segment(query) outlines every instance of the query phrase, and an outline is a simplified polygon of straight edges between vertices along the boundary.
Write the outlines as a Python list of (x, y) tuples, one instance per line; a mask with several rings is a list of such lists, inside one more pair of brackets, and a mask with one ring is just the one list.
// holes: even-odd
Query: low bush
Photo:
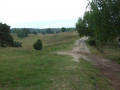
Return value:
[(89, 45), (96, 46), (96, 41), (94, 39), (90, 39), (87, 41)]
[(22, 47), (22, 42), (18, 42), (14, 41), (13, 46), (14, 47)]
[(37, 41), (37, 42), (34, 43), (33, 48), (37, 50), (41, 50), (42, 48), (42, 42), (39, 38)]

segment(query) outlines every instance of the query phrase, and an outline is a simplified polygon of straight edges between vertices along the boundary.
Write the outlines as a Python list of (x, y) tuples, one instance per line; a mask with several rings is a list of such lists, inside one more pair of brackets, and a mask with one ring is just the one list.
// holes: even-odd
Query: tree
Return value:
[(86, 11), (84, 14), (83, 19), (84, 24), (85, 22), (85, 26), (87, 29), (85, 30), (87, 30), (85, 35), (91, 37), (89, 38), (94, 38), (94, 34), (93, 23), (93, 13), (90, 11)]
[(38, 33), (35, 31), (33, 31), (33, 34), (37, 35)]
[(25, 32), (20, 30), (17, 32), (17, 36), (20, 38), (22, 38), (26, 37)]
[(8, 45), (13, 47), (14, 45), (14, 40), (12, 36), (11, 35), (7, 35), (9, 36), (6, 38), (6, 45)]
[(85, 23), (84, 22), (82, 18), (79, 18), (77, 23), (76, 24), (76, 28), (79, 34), (79, 36), (86, 36), (87, 34), (87, 28)]
[(22, 31), (24, 32), (26, 38), (27, 36), (28, 38), (28, 34), (32, 33), (27, 29), (25, 27)]
[(118, 0), (92, 0), (90, 3), (90, 10), (92, 13), (93, 20), (89, 21), (93, 23), (93, 27), (92, 25), (93, 29), (92, 27), (94, 33), (94, 37), (96, 41), (96, 43), (98, 47), (101, 51), (102, 52), (103, 52), (103, 48), (107, 41), (110, 41), (114, 39), (119, 36), (120, 26), (119, 27), (120, 21), (120, 1)]
[(106, 42), (114, 40), (115, 38), (120, 36), (120, 24), (119, 26), (120, 22), (120, 1), (118, 0), (91, 0), (93, 1), (89, 1), (89, 5), (88, 5), (90, 8), (90, 10), (85, 12), (84, 15), (83, 20), (81, 17), (76, 24), (76, 29), (77, 29), (80, 36), (88, 36), (94, 40), (95, 40), (96, 45), (98, 49), (102, 52), (103, 52), (103, 47), (105, 46)]
[(61, 28), (62, 32), (65, 32), (67, 30), (65, 29), (67, 28), (63, 27)]
[(46, 31), (47, 34), (53, 34), (54, 32), (50, 29), (52, 28), (47, 28)]
[(39, 38), (37, 41), (37, 42), (34, 43), (33, 48), (37, 50), (41, 50), (42, 48), (42, 42)]
[(12, 46), (13, 43), (13, 39), (11, 35), (10, 34), (10, 26), (9, 26), (6, 24), (4, 24), (0, 23), (0, 43), (1, 47), (6, 47), (4, 46), (8, 45)]
[(17, 36), (20, 38), (28, 37), (29, 32), (30, 34), (29, 30), (25, 29), (21, 30), (20, 30), (17, 32)]
[(42, 31), (41, 34), (45, 35), (45, 31)]

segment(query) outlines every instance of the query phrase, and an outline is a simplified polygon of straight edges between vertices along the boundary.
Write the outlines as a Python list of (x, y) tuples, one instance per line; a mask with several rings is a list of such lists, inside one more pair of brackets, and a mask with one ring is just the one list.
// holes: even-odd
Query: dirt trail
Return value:
[(98, 56), (92, 55), (86, 45), (85, 40), (87, 40), (87, 39), (85, 36), (84, 38), (80, 38), (82, 39), (76, 41), (75, 43), (75, 47), (74, 45), (73, 50), (69, 51), (59, 52), (57, 52), (57, 54), (70, 55), (74, 58), (73, 61), (78, 62), (79, 62), (79, 58), (82, 58), (88, 61), (94, 65), (97, 67), (95, 68), (98, 68), (106, 78), (110, 81), (111, 85), (116, 89), (114, 90), (120, 90), (120, 65), (119, 65), (116, 63), (111, 61), (111, 60)]

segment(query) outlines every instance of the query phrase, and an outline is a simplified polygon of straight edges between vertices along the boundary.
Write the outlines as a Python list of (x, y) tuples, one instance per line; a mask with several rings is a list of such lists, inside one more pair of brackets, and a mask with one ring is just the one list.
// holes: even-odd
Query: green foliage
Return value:
[(85, 24), (86, 29), (87, 27), (85, 34), (85, 35), (91, 37), (89, 38), (94, 38), (94, 33), (93, 24), (92, 19), (93, 21), (93, 16), (92, 12), (88, 11), (87, 10), (84, 14), (83, 20)]
[(65, 29), (67, 28), (63, 27), (61, 28), (62, 32), (65, 32), (67, 30)]
[(79, 36), (83, 36), (87, 35), (87, 29), (86, 25), (83, 20), (82, 18), (79, 18), (77, 23), (76, 24), (76, 28), (79, 34)]
[(15, 28), (10, 30), (12, 34), (13, 33), (16, 33), (20, 30), (16, 28)]
[(26, 38), (27, 36), (28, 38), (28, 34), (32, 34), (31, 33), (28, 29), (24, 28), (22, 31), (24, 32)]
[[(10, 32), (11, 30), (11, 33), (16, 33), (20, 30), (21, 31), (25, 29), (27, 30), (28, 34), (33, 34), (34, 31), (38, 33), (42, 33), (44, 35), (45, 34), (47, 29), (51, 29), (50, 32), (48, 30), (48, 34), (52, 34), (58, 32), (62, 32), (61, 28), (41, 28), (43, 29), (35, 28), (11, 28)], [(69, 27), (67, 28), (66, 28), (65, 32), (71, 32), (75, 31), (75, 28), (73, 27)]]
[(26, 30), (22, 30), (22, 32), (20, 29), (17, 33), (17, 36), (20, 38), (28, 37), (28, 32)]
[(6, 45), (13, 46), (14, 42), (14, 40), (12, 36), (10, 35), (9, 34), (7, 38), (6, 36)]
[(99, 49), (99, 50), (103, 52), (103, 48), (108, 41), (111, 41), (115, 39), (115, 38), (120, 36), (120, 24), (119, 26), (120, 22), (120, 1), (118, 0), (91, 0), (93, 1), (89, 1), (88, 8), (89, 6), (90, 10), (85, 12), (84, 15), (83, 19), (80, 18), (76, 24), (76, 29), (77, 29), (80, 36), (89, 36), (90, 38), (94, 38), (96, 43), (96, 45)]
[(13, 46), (14, 47), (22, 47), (22, 42), (18, 42), (14, 41)]
[(87, 40), (88, 44), (94, 46), (96, 46), (96, 41), (95, 40), (91, 38), (92, 39)]
[(66, 28), (66, 32), (70, 32), (75, 31), (75, 28)]
[(38, 42), (35, 42), (33, 46), (35, 48), (33, 49), (40, 50), (42, 49), (42, 42), (39, 38), (37, 41)]
[(19, 30), (17, 33), (17, 37), (22, 38), (26, 35), (25, 34), (24, 32)]
[(1, 47), (4, 47), (8, 45), (12, 46), (13, 42), (13, 38), (10, 34), (10, 26), (9, 26), (6, 24), (4, 24), (0, 23), (0, 43)]
[(46, 33), (49, 34), (53, 34), (54, 32), (50, 29), (52, 28), (48, 28), (47, 30), (46, 28)]
[(41, 34), (45, 35), (45, 31), (42, 31)]
[(39, 34), (35, 31), (31, 32), (36, 35)]

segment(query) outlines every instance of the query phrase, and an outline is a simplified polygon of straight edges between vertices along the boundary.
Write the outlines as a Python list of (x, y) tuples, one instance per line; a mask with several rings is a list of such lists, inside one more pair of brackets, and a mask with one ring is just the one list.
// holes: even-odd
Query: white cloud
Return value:
[(85, 13), (85, 8), (87, 4), (87, 0), (0, 0), (0, 22), (3, 22), (9, 24), (13, 26), (18, 25), (15, 23), (20, 23), (40, 21), (48, 21), (65, 20), (76, 20), (78, 17), (83, 16), (84, 11)]

